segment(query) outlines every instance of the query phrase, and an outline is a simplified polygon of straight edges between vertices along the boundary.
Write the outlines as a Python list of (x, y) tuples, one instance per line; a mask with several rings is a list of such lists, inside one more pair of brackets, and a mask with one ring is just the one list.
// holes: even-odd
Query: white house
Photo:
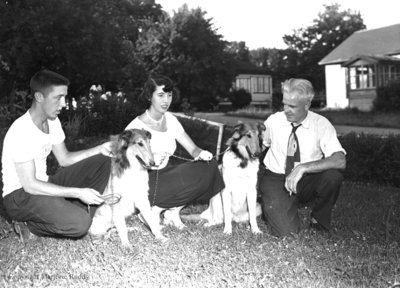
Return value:
[(357, 108), (361, 110), (367, 111), (372, 109), (376, 93), (378, 87), (384, 86), (396, 79), (400, 79), (400, 24), (397, 24), (381, 28), (368, 30), (363, 30), (355, 32), (319, 62), (319, 65), (325, 65), (326, 91), (326, 103), (328, 108)]

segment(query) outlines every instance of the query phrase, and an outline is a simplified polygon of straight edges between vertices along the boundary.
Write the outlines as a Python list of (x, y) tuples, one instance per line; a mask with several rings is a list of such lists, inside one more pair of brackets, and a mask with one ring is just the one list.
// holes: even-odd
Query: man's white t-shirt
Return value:
[[(125, 130), (135, 128), (140, 129), (144, 129), (150, 132), (152, 135), (150, 142), (150, 145), (155, 158), (156, 164), (162, 164), (156, 168), (161, 169), (167, 165), (170, 155), (173, 155), (177, 147), (176, 143), (176, 139), (184, 132), (184, 128), (175, 116), (169, 112), (165, 112), (165, 119), (167, 128), (168, 129), (164, 132), (157, 131), (148, 126), (137, 117), (129, 123)], [(164, 160), (160, 163), (158, 163), (160, 158)]]
[(23, 188), (18, 177), (14, 163), (22, 163), (34, 160), (36, 173), (36, 178), (43, 181), (48, 181), (46, 160), (52, 149), (52, 145), (59, 144), (65, 140), (65, 135), (59, 119), (48, 120), (49, 134), (42, 132), (33, 122), (28, 110), (27, 112), (16, 120), (10, 127), (4, 139), (2, 155), (2, 169), (3, 191), (3, 197), (17, 189)]

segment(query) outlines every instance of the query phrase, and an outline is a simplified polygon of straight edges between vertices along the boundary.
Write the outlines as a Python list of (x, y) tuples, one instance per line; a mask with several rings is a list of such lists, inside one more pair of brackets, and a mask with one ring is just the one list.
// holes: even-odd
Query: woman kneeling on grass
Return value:
[[(178, 92), (170, 78), (163, 76), (150, 76), (144, 86), (143, 91), (139, 98), (145, 105), (147, 109), (129, 124), (126, 129), (138, 128), (148, 130), (152, 135), (150, 143), (156, 163), (156, 167), (149, 171), (149, 200), (154, 212), (158, 214), (165, 210), (164, 217), (164, 224), (172, 224), (180, 229), (184, 227), (179, 215), (181, 209), (187, 204), (196, 201), (207, 201), (222, 190), (225, 186), (216, 161), (210, 152), (199, 148), (191, 139), (175, 116), (168, 111), (171, 103), (179, 98)], [(168, 164), (169, 158), (176, 150), (176, 141), (180, 143), (195, 160), (203, 160), (174, 165)]]

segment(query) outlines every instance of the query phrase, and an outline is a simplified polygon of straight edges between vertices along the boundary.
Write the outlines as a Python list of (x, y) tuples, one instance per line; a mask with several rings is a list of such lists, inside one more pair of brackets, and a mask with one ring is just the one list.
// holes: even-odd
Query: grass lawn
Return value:
[[(345, 125), (365, 127), (397, 128), (400, 128), (400, 113), (392, 112), (364, 112), (348, 109), (338, 110), (318, 109), (320, 110), (310, 109), (324, 116), (328, 119), (335, 125)], [(246, 108), (235, 111), (225, 113), (228, 115), (244, 116), (248, 117), (257, 118), (265, 120), (272, 112), (270, 110), (257, 108)]]
[[(260, 228), (264, 233), (260, 236), (253, 236), (246, 225), (233, 225), (233, 235), (227, 236), (222, 233), (223, 227), (204, 228), (200, 223), (186, 223), (187, 227), (182, 232), (170, 227), (165, 228), (164, 234), (171, 239), (166, 245), (156, 241), (149, 231), (140, 223), (136, 216), (131, 217), (128, 221), (133, 230), (128, 234), (133, 247), (126, 249), (120, 248), (118, 236), (114, 230), (99, 244), (92, 243), (89, 237), (78, 240), (39, 238), (24, 245), (20, 244), (10, 225), (0, 216), (0, 287), (212, 287), (399, 287), (400, 281), (400, 189), (359, 183), (345, 182), (333, 216), (333, 233), (328, 235), (305, 229), (295, 237), (280, 239), (276, 238), (269, 233), (269, 229), (260, 218)], [(303, 226), (307, 227), (309, 216), (309, 209), (305, 208), (300, 210)], [(199, 205), (186, 208), (183, 212), (200, 211), (206, 206)]]

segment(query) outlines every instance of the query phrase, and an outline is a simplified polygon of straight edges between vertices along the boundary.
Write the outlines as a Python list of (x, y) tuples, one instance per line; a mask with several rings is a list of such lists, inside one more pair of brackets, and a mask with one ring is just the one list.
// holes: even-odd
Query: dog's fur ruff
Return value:
[(224, 189), (210, 200), (209, 208), (204, 211), (200, 216), (203, 219), (207, 220), (206, 226), (210, 226), (225, 223), (224, 233), (228, 234), (232, 234), (232, 220), (236, 222), (250, 222), (251, 229), (253, 233), (262, 233), (258, 227), (256, 217), (262, 214), (261, 207), (257, 200), (257, 176), (259, 168), (259, 156), (261, 152), (261, 148), (262, 134), (266, 127), (262, 123), (252, 124), (239, 123), (235, 128), (234, 134), (226, 143), (229, 148), (229, 150), (223, 154), (221, 170), (225, 185)]
[(113, 155), (111, 172), (108, 184), (103, 195), (118, 194), (121, 196), (120, 201), (111, 205), (104, 203), (96, 210), (89, 233), (96, 237), (103, 235), (111, 228), (115, 226), (120, 237), (123, 246), (129, 246), (128, 231), (126, 224), (126, 218), (134, 213), (136, 208), (140, 211), (143, 220), (149, 227), (155, 237), (163, 241), (167, 239), (161, 233), (159, 222), (152, 211), (148, 197), (149, 186), (148, 183), (149, 179), (148, 172), (146, 168), (154, 166), (154, 160), (149, 141), (151, 134), (147, 130), (132, 129), (130, 130), (125, 130), (116, 140), (114, 136), (112, 147)]

